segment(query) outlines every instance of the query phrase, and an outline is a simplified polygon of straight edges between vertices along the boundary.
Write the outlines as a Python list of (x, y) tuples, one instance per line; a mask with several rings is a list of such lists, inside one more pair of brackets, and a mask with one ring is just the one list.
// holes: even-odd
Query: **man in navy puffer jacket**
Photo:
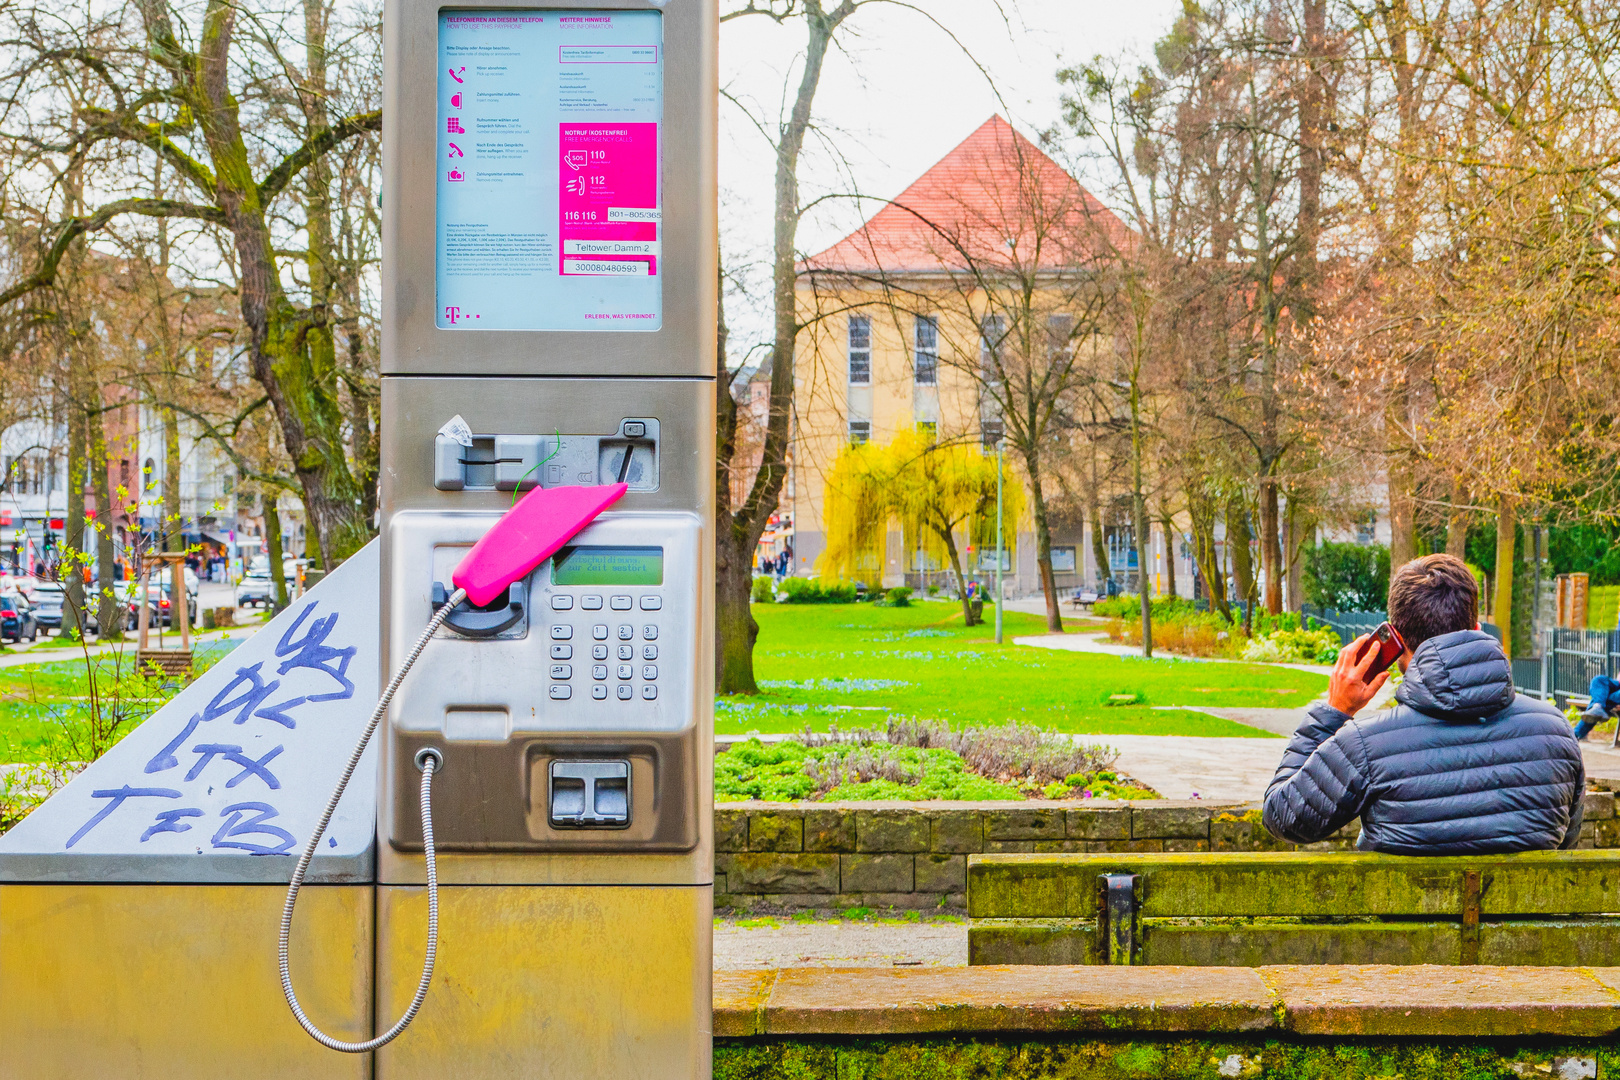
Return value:
[(1370, 671), (1377, 649), (1357, 661), (1365, 636), (1343, 649), (1331, 678), (1327, 702), (1313, 704), (1289, 744), (1264, 800), (1263, 822), (1274, 835), (1300, 844), (1321, 841), (1360, 816), (1359, 849), (1406, 855), (1476, 854), (1574, 847), (1581, 828), (1585, 778), (1580, 749), (1565, 718), (1554, 706), (1515, 694), (1508, 660), (1496, 640), (1478, 629), (1478, 588), (1468, 567), (1452, 556), (1430, 555), (1406, 564), (1391, 578), (1388, 619), (1407, 646), (1397, 663), (1405, 675), (1395, 694), (1398, 705), (1352, 720), (1385, 682), (1389, 673)]

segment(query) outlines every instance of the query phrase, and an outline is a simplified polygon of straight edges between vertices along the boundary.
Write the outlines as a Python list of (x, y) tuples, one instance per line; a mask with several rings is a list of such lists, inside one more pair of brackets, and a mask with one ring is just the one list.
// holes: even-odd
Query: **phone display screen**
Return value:
[(663, 549), (659, 547), (597, 546), (572, 546), (562, 548), (553, 559), (552, 582), (557, 585), (600, 585), (645, 586), (662, 584), (663, 568)]

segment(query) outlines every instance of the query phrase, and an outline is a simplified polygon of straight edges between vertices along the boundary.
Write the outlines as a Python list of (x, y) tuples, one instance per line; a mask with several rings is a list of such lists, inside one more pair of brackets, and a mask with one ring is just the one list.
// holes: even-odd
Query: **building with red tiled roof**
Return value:
[(988, 120), (853, 233), (800, 265), (813, 273), (895, 274), (953, 272), (986, 267), (1037, 266), (1057, 272), (1094, 262), (1097, 249), (1130, 244), (1130, 230), (1064, 169), (997, 114)]
[[(801, 331), (796, 354), (792, 498), (783, 502), (784, 518), (791, 517), (794, 573), (810, 575), (825, 545), (822, 515), (824, 483), (842, 449), (853, 442), (890, 440), (901, 431), (921, 426), (940, 439), (992, 445), (1001, 430), (999, 414), (981, 389), (979, 373), (988, 327), (997, 326), (997, 292), (1035, 294), (1037, 298), (1011, 317), (1036, 327), (1024, 340), (1079, 333), (1079, 295), (1101, 262), (1131, 243), (1132, 232), (1060, 165), (999, 116), (993, 116), (851, 234), (800, 263), (799, 296)], [(1080, 522), (1054, 529), (1053, 562), (1060, 591), (1099, 579)], [(882, 584), (946, 582), (916, 541), (893, 531), (888, 538)], [(1026, 525), (1007, 564), (1010, 596), (1039, 588), (1033, 542)], [(1118, 544), (1119, 571), (1136, 570), (1133, 544)], [(969, 569), (983, 580), (993, 575), (993, 554), (979, 553), (983, 565)], [(1060, 347), (1096, 347), (1088, 329), (1085, 343)]]

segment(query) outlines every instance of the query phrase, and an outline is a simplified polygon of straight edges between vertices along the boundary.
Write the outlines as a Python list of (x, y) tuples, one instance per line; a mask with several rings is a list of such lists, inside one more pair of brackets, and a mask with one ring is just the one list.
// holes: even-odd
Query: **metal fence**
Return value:
[(1370, 633), (1386, 620), (1386, 614), (1382, 611), (1339, 611), (1320, 608), (1307, 604), (1302, 606), (1302, 614), (1308, 618), (1312, 618), (1334, 630), (1343, 642), (1347, 643), (1364, 634)]
[(1591, 680), (1599, 674), (1614, 678), (1620, 669), (1620, 631), (1551, 628), (1543, 631), (1543, 654), (1538, 665), (1538, 684), (1534, 690), (1520, 686), (1521, 691), (1553, 702), (1564, 709), (1572, 696), (1585, 701)]

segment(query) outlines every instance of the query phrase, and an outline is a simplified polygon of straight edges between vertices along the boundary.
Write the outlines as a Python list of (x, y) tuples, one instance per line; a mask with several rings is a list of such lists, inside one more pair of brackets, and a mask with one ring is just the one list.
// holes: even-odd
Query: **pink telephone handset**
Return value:
[(466, 590), (470, 604), (482, 608), (563, 546), (628, 491), (623, 482), (609, 485), (534, 489), (505, 514), (471, 549), (452, 573), (453, 586)]

